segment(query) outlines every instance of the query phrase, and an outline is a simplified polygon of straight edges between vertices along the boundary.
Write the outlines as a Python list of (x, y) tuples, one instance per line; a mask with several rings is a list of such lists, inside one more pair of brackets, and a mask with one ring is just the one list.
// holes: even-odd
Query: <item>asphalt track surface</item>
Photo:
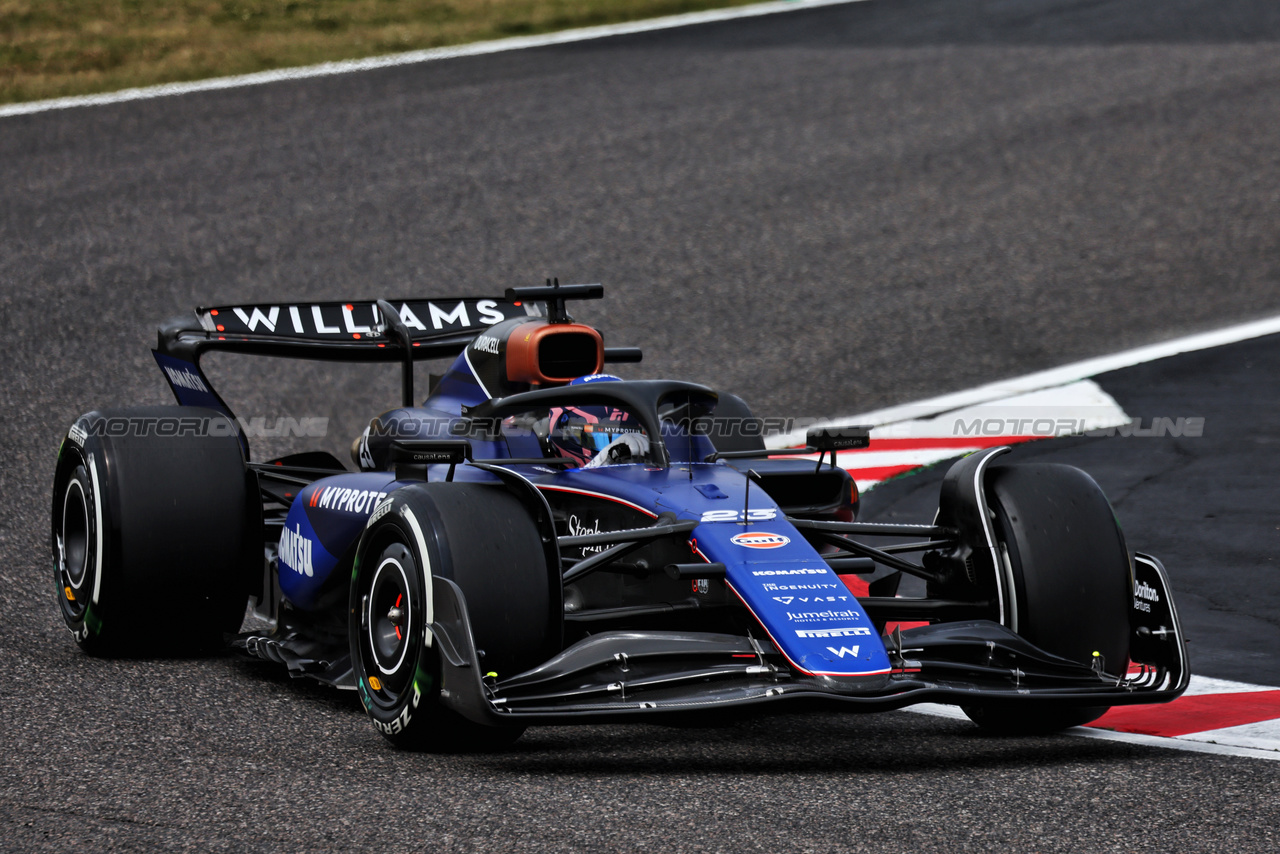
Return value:
[[(46, 560), (49, 481), (56, 444), (75, 414), (105, 404), (167, 402), (148, 350), (156, 321), (199, 304), (383, 295), (484, 293), (550, 276), (607, 283), (607, 300), (577, 312), (615, 343), (645, 346), (644, 375), (689, 377), (745, 395), (767, 414), (832, 416), (912, 399), (1278, 312), (1280, 13), (1272, 2), (920, 2), (897, 0), (341, 77), (4, 119), (0, 124), (0, 280), (5, 512), (0, 520), (1, 847), (11, 850), (511, 850), (1093, 850), (1274, 851), (1280, 764), (1071, 738), (991, 739), (960, 722), (910, 715), (769, 717), (708, 729), (579, 727), (530, 731), (512, 753), (483, 757), (409, 756), (386, 749), (351, 697), (296, 683), (252, 661), (92, 660), (77, 651), (54, 611)], [(1132, 544), (1165, 558), (1192, 626), (1193, 659), (1205, 674), (1254, 681), (1275, 670), (1276, 341), (1265, 340), (1103, 377), (1132, 415), (1205, 415), (1204, 439), (1057, 440), (1020, 451), (1086, 465), (1110, 493)], [(223, 389), (243, 415), (332, 415), (329, 445), (343, 446), (367, 415), (396, 400), (394, 373), (226, 360), (216, 365)], [(904, 512), (925, 486), (884, 485), (878, 513)]]

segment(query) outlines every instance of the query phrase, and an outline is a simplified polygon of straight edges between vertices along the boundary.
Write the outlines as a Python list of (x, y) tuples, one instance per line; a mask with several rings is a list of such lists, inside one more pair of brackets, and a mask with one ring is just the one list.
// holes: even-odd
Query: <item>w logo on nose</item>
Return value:
[(833, 647), (827, 647), (828, 650), (834, 655), (842, 659), (844, 658), (846, 654), (856, 658), (858, 655), (860, 646), (846, 647), (843, 646), (838, 649)]

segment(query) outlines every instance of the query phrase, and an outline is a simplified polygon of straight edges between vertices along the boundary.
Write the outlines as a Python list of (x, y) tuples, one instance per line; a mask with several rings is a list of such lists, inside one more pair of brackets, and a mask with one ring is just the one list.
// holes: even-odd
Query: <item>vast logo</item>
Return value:
[(732, 543), (744, 547), (756, 549), (774, 549), (787, 545), (790, 541), (789, 537), (779, 534), (767, 532), (743, 532), (730, 538)]

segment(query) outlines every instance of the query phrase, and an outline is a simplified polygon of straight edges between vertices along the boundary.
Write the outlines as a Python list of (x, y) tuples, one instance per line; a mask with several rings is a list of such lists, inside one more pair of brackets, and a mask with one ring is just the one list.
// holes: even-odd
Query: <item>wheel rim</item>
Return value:
[(407, 652), (412, 619), (406, 569), (399, 555), (384, 556), (375, 572), (369, 596), (367, 618), (370, 649), (374, 663), (382, 674), (390, 676), (398, 672), (404, 661)]
[(416, 637), (420, 632), (413, 581), (418, 568), (411, 554), (402, 543), (392, 543), (380, 552), (363, 603), (361, 649), (362, 663), (371, 696), (382, 705), (394, 705), (412, 681), (416, 668)]
[(80, 591), (88, 574), (89, 532), (88, 504), (82, 485), (78, 479), (72, 478), (64, 495), (61, 530), (59, 540), (60, 564), (66, 585), (76, 592)]

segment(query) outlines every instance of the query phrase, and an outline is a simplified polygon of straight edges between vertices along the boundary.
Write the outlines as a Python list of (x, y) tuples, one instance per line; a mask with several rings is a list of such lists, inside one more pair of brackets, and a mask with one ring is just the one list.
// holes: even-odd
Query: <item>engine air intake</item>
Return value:
[(513, 330), (508, 340), (506, 356), (507, 378), (511, 382), (546, 383), (565, 383), (579, 377), (599, 372), (603, 365), (604, 349), (601, 334), (592, 327), (580, 324), (557, 324), (545, 325), (529, 324)]

